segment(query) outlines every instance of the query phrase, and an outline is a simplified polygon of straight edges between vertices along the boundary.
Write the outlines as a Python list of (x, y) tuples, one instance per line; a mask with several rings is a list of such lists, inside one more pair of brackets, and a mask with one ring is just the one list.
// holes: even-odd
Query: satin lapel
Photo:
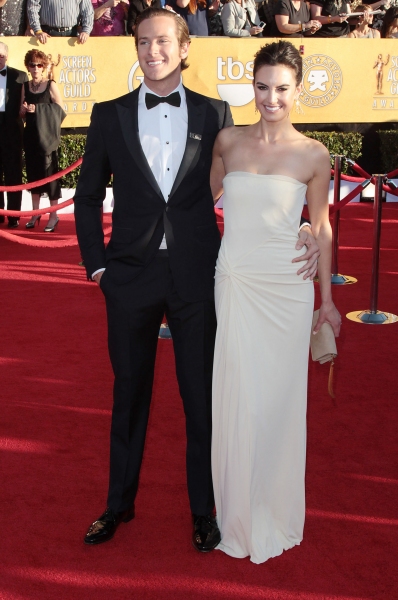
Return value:
[(139, 137), (138, 120), (138, 98), (139, 88), (131, 93), (127, 103), (117, 103), (116, 107), (124, 140), (133, 159), (154, 190), (160, 197), (164, 203), (163, 195), (148, 163), (142, 148)]
[(185, 88), (186, 93), (186, 97), (188, 117), (188, 125), (186, 146), (182, 161), (171, 191), (169, 202), (171, 201), (173, 195), (187, 174), (194, 158), (201, 145), (201, 137), (203, 133), (206, 111), (206, 104), (195, 105), (192, 101), (190, 95), (190, 90)]

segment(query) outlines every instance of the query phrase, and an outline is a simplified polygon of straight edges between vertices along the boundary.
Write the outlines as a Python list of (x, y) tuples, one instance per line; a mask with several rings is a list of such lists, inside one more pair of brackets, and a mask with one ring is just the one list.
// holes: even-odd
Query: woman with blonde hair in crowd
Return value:
[(372, 8), (370, 5), (363, 4), (357, 6), (354, 12), (363, 13), (358, 19), (355, 29), (347, 36), (350, 38), (380, 38), (380, 32), (377, 30), (372, 28), (371, 26), (373, 23), (373, 14), (371, 14)]
[(384, 17), (381, 32), (381, 38), (398, 38), (398, 7), (392, 5), (387, 11)]
[[(59, 145), (61, 124), (65, 116), (62, 106), (61, 95), (54, 81), (47, 78), (49, 60), (47, 54), (35, 49), (26, 52), (24, 63), (32, 79), (24, 84), (22, 91), (20, 115), (25, 119), (24, 143), (27, 178), (29, 183), (49, 177), (59, 171), (57, 149)], [(61, 195), (60, 179), (54, 181), (33, 189), (32, 198), (33, 210), (38, 210), (41, 194), (48, 194), (51, 206), (56, 206)], [(56, 212), (52, 212), (44, 232), (54, 232), (59, 220)], [(40, 222), (41, 214), (33, 217), (26, 225), (27, 229), (34, 228), (36, 223)]]

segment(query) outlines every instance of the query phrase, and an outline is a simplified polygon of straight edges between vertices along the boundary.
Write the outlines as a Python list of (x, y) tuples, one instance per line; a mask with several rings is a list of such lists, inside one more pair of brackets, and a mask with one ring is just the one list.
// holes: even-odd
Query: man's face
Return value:
[(0, 43), (0, 70), (3, 70), (5, 66), (7, 61), (7, 56), (4, 48)]
[(144, 81), (154, 92), (158, 89), (163, 91), (169, 83), (171, 92), (178, 85), (181, 71), (181, 60), (187, 56), (188, 52), (188, 44), (184, 44), (180, 46), (175, 25), (174, 20), (169, 17), (158, 16), (144, 21), (139, 25), (137, 52), (140, 66), (144, 74)]

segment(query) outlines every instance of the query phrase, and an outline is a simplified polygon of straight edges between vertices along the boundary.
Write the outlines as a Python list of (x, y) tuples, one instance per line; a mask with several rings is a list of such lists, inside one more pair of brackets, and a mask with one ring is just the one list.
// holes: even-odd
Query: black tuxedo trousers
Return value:
[[(9, 129), (2, 123), (0, 123), (0, 178), (1, 184), (7, 186), (20, 185), (22, 182), (22, 132), (17, 130), (14, 137), (9, 138)], [(7, 192), (7, 210), (21, 210), (22, 196), (22, 191), (17, 192)], [(0, 208), (4, 209), (5, 205), (4, 198), (4, 192), (0, 192)]]
[[(137, 491), (150, 406), (159, 329), (164, 313), (172, 334), (174, 350), (178, 383), (186, 418), (187, 449), (186, 454), (187, 479), (191, 510), (196, 514), (208, 514), (214, 508), (214, 501), (211, 474), (211, 395), (212, 369), (216, 322), (213, 299), (196, 302), (184, 302), (176, 291), (167, 253), (160, 251), (157, 257), (131, 282), (121, 285), (115, 285), (105, 272), (101, 279), (101, 288), (105, 296), (107, 309), (109, 353), (114, 373), (114, 403), (112, 417), (108, 505), (117, 512), (126, 510), (133, 504)], [(166, 399), (168, 392), (167, 387), (161, 392)]]

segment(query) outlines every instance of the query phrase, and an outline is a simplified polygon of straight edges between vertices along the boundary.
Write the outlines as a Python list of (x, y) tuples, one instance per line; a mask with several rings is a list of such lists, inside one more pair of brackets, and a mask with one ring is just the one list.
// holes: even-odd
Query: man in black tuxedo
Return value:
[[(75, 196), (75, 214), (78, 239), (88, 275), (99, 284), (104, 294), (107, 308), (109, 351), (115, 377), (111, 433), (110, 476), (107, 509), (90, 527), (84, 539), (88, 545), (110, 540), (121, 521), (126, 522), (134, 517), (134, 502), (137, 490), (150, 404), (159, 327), (165, 313), (173, 338), (178, 382), (186, 417), (188, 490), (194, 526), (192, 540), (197, 551), (208, 552), (220, 542), (220, 533), (213, 515), (214, 501), (211, 474), (211, 382), (216, 322), (214, 306), (214, 282), (215, 264), (220, 244), (209, 180), (213, 144), (220, 129), (234, 124), (228, 103), (202, 96), (187, 89), (181, 84), (181, 71), (185, 68), (189, 45), (189, 34), (185, 21), (174, 13), (154, 8), (142, 12), (135, 31), (139, 62), (144, 74), (144, 81), (140, 88), (123, 97), (94, 106), (81, 173)], [(107, 183), (112, 172), (114, 179), (113, 231), (110, 242), (105, 249), (101, 221), (101, 209)]]
[[(3, 185), (18, 185), (22, 183), (23, 122), (19, 115), (21, 103), (21, 92), (23, 84), (28, 78), (26, 73), (11, 67), (7, 66), (8, 52), (8, 46), (0, 42), (0, 180)], [(7, 210), (21, 210), (22, 192), (7, 192)], [(8, 228), (17, 228), (20, 220), (16, 217), (8, 217)], [(0, 191), (0, 208), (4, 210), (4, 193)], [(4, 222), (4, 216), (0, 215), (0, 222)]]

